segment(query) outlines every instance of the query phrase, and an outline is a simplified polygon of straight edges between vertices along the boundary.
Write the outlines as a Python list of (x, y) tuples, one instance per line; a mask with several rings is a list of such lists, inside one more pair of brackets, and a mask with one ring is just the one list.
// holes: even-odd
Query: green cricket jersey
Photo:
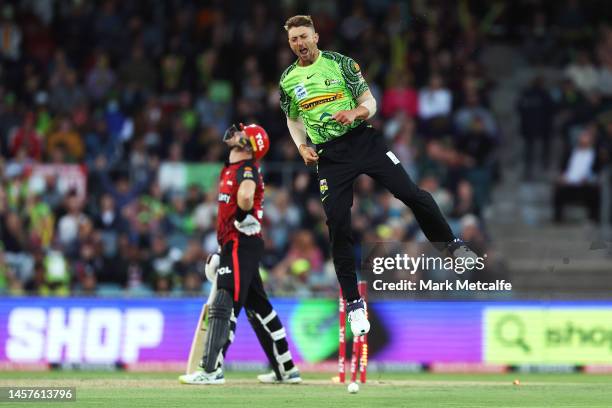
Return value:
[(339, 137), (360, 124), (363, 120), (356, 120), (353, 124), (345, 126), (330, 118), (338, 111), (354, 109), (357, 105), (357, 98), (368, 90), (368, 86), (361, 73), (359, 65), (355, 61), (348, 57), (335, 52), (320, 51), (316, 61), (310, 65), (302, 67), (295, 62), (285, 70), (280, 79), (281, 108), (289, 118), (294, 119), (301, 117), (309, 137), (313, 143), (318, 144), (326, 142)]

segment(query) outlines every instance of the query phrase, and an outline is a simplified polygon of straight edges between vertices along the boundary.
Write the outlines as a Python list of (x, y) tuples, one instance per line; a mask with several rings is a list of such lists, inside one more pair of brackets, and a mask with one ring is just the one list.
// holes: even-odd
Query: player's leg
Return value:
[(229, 348), (233, 342), (235, 338), (236, 327), (237, 319), (240, 313), (241, 307), (238, 303), (234, 302), (234, 308), (232, 314), (230, 318), (230, 329), (228, 338), (223, 348), (222, 352), (223, 360), (226, 355)]
[(367, 153), (363, 158), (363, 171), (387, 188), (394, 196), (400, 200), (412, 210), (418, 223), (428, 240), (440, 251), (447, 251), (454, 256), (468, 257), (476, 256), (460, 240), (456, 239), (442, 213), (430, 193), (419, 188), (411, 179), (397, 158), (386, 145), (382, 135), (372, 128), (365, 130), (370, 133), (367, 144), (368, 148), (364, 149)]
[(208, 329), (206, 335), (205, 346), (200, 366), (203, 370), (180, 377), (181, 382), (189, 384), (219, 384), (224, 383), (223, 366), (224, 355), (231, 343), (233, 327), (235, 331), (235, 315), (234, 310), (240, 311), (240, 302), (236, 299), (240, 299), (240, 267), (238, 259), (239, 240), (233, 240), (224, 245), (221, 251), (219, 266), (217, 270), (217, 292), (209, 308), (208, 321)]
[(248, 319), (255, 332), (260, 343), (268, 359), (273, 370), (271, 373), (259, 375), (258, 378), (261, 383), (298, 383), (302, 382), (299, 372), (292, 359), (286, 336), (286, 331), (279, 317), (267, 297), (259, 274), (252, 279), (247, 300), (245, 307)]
[(249, 289), (254, 278), (259, 278), (259, 266), (263, 252), (263, 241), (257, 237), (242, 236), (236, 241), (238, 246), (236, 251), (232, 246), (231, 256), (233, 269), (225, 269), (220, 271), (221, 278), (226, 286), (232, 287), (233, 299), (233, 310), (230, 319), (229, 327), (230, 329), (228, 338), (223, 348), (222, 352), (221, 363), (234, 340), (236, 328), (237, 319), (242, 308), (246, 303), (250, 293)]
[(231, 292), (224, 288), (218, 289), (208, 310), (208, 327), (205, 338), (203, 356), (200, 363), (200, 370), (180, 376), (179, 381), (184, 384), (204, 385), (213, 384), (224, 384), (225, 382), (222, 366), (223, 363), (224, 351), (230, 337), (230, 323), (233, 312), (233, 302)]
[(353, 201), (353, 183), (358, 173), (358, 169), (353, 158), (350, 153), (349, 140), (317, 148), (319, 156), (318, 170), (321, 198), (326, 215), (330, 239), (332, 257), (335, 269), (343, 295), (347, 301), (347, 310), (351, 324), (351, 329), (356, 336), (367, 333), (370, 327), (365, 311), (365, 303), (361, 298), (358, 291), (350, 211)]

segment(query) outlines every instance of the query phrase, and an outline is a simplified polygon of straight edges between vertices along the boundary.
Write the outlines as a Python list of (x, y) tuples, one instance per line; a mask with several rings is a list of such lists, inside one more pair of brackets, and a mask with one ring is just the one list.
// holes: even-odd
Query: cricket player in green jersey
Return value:
[[(370, 327), (365, 311), (366, 306), (358, 291), (353, 245), (350, 210), (353, 200), (353, 182), (361, 174), (367, 174), (383, 185), (397, 198), (411, 208), (421, 228), (429, 240), (439, 249), (457, 258), (476, 258), (475, 254), (460, 240), (456, 238), (430, 194), (416, 186), (405, 171), (395, 155), (386, 145), (381, 133), (365, 122), (376, 113), (376, 101), (362, 75), (359, 65), (352, 59), (339, 53), (319, 50), (317, 46), (319, 37), (310, 16), (297, 15), (288, 19), (285, 25), (290, 47), (297, 57), (296, 61), (285, 70), (280, 79), (281, 108), (286, 115), (289, 131), (306, 165), (317, 165), (321, 198), (326, 215), (329, 229), (333, 261), (343, 295), (347, 301), (347, 310), (352, 331), (355, 336), (367, 333)], [(314, 144), (314, 148), (308, 145), (307, 138)]]

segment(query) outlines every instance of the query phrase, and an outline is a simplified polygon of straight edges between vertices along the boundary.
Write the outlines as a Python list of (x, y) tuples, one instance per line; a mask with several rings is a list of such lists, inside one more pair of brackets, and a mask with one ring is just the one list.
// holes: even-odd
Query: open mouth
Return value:
[(303, 56), (307, 56), (308, 54), (308, 50), (307, 48), (303, 48), (299, 50), (300, 55)]

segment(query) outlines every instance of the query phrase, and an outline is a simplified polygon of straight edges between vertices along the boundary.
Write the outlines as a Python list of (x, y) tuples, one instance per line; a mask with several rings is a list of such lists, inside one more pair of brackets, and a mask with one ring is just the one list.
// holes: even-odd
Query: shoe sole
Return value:
[(258, 378), (258, 381), (263, 384), (297, 384), (302, 383), (303, 380), (299, 377), (297, 378), (292, 378), (285, 380), (280, 381), (276, 380), (272, 381), (265, 381)]
[(224, 378), (206, 382), (193, 382), (185, 380), (181, 378), (179, 378), (179, 382), (182, 384), (189, 385), (221, 385), (225, 384), (225, 380)]

